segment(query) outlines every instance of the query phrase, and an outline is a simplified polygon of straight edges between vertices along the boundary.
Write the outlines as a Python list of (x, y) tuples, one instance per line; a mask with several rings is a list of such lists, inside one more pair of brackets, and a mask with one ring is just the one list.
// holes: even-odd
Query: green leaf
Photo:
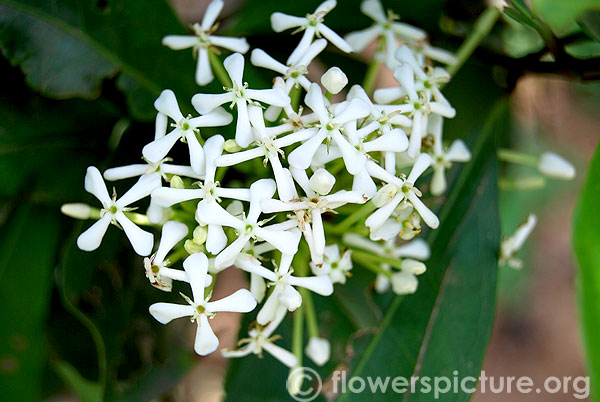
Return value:
[[(472, 148), (473, 160), (462, 169), (440, 214), (441, 226), (428, 237), (432, 252), (427, 271), (419, 280), (419, 289), (415, 295), (396, 298), (386, 313), (378, 331), (363, 354), (355, 369), (348, 376), (376, 377), (453, 376), (453, 371), (458, 370), (460, 376), (478, 376), (493, 322), (499, 238), (498, 200), (494, 138), (495, 133), (505, 131), (502, 123), (507, 120), (507, 104), (503, 100), (494, 110)], [(469, 400), (470, 394), (440, 394), (440, 400)], [(404, 400), (431, 400), (433, 395), (416, 393), (404, 396)], [(363, 400), (364, 395), (345, 393), (340, 396), (339, 401)], [(389, 390), (385, 395), (378, 394), (378, 400), (398, 400), (399, 396)]]
[(591, 381), (592, 400), (596, 400), (600, 395), (599, 391), (600, 383), (600, 339), (598, 335), (600, 328), (600, 247), (600, 231), (600, 216), (597, 209), (600, 204), (600, 146), (598, 146), (588, 168), (587, 174), (575, 210), (573, 218), (573, 246), (577, 264), (576, 289), (584, 348), (587, 362), (588, 373)]
[(31, 86), (47, 95), (61, 98), (74, 96), (91, 97), (97, 96), (103, 79), (120, 72), (118, 84), (127, 96), (128, 102), (135, 117), (149, 120), (156, 114), (151, 104), (163, 89), (171, 87), (182, 101), (187, 102), (198, 89), (194, 81), (195, 62), (191, 51), (173, 51), (161, 45), (162, 38), (169, 34), (185, 34), (186, 32), (166, 2), (162, 1), (126, 0), (110, 0), (106, 7), (99, 7), (96, 1), (65, 0), (58, 3), (41, 0), (0, 0), (0, 46), (6, 57), (23, 69)]
[(25, 204), (18, 208), (2, 228), (0, 240), (0, 280), (3, 285), (0, 295), (0, 303), (3, 307), (3, 324), (0, 328), (0, 385), (3, 400), (12, 401), (37, 401), (41, 399), (41, 382), (45, 359), (44, 338), (45, 324), (50, 304), (50, 294), (56, 249), (59, 238), (58, 234), (59, 224), (58, 214), (30, 204)]
[(567, 29), (570, 25), (574, 24), (575, 19), (579, 17), (583, 12), (589, 9), (599, 9), (600, 7), (597, 0), (532, 0), (531, 3), (533, 11), (548, 23), (555, 33), (559, 33)]
[(590, 10), (583, 13), (580, 17), (578, 21), (580, 25), (589, 36), (599, 42), (600, 42), (600, 10)]
[(80, 398), (82, 402), (102, 402), (102, 390), (99, 384), (86, 379), (71, 365), (68, 363), (63, 361), (53, 362), (53, 365), (58, 374), (74, 393)]

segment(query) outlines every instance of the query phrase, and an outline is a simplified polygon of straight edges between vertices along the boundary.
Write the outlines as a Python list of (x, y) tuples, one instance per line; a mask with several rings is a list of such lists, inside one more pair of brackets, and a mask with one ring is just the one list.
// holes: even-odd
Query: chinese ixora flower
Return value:
[[(423, 237), (443, 224), (443, 214), (436, 215), (454, 184), (448, 171), (470, 161), (469, 141), (444, 139), (444, 121), (457, 115), (441, 88), (452, 78), (444, 66), (456, 61), (451, 53), (430, 46), (425, 31), (401, 22), (392, 11), (385, 12), (379, 0), (363, 0), (360, 10), (374, 21), (372, 27), (342, 37), (324, 23), (328, 14), (335, 12), (336, 1), (326, 0), (311, 14), (301, 17), (274, 12), (270, 23), (277, 33), (293, 28), (303, 36), (283, 53), (289, 56), (285, 63), (258, 48), (251, 51), (248, 65), (244, 55), (250, 49), (245, 39), (214, 36), (216, 20), (225, 2), (212, 0), (201, 23), (192, 25), (194, 36), (168, 35), (162, 42), (173, 49), (193, 48), (198, 58), (196, 81), (202, 86), (214, 80), (211, 65), (219, 67), (224, 93), (197, 92), (191, 99), (178, 98), (172, 90), (164, 89), (155, 101), (156, 121), (144, 144), (134, 151), (131, 164), (101, 171), (90, 166), (85, 177), (85, 190), (100, 200), (100, 209), (86, 204), (65, 204), (61, 211), (76, 218), (97, 220), (76, 240), (80, 250), (97, 250), (110, 223), (122, 228), (136, 253), (144, 257), (136, 271), (164, 293), (190, 285), (181, 304), (158, 302), (149, 307), (150, 315), (163, 324), (186, 316), (196, 324), (195, 353), (204, 356), (217, 350), (220, 342), (210, 326), (210, 319), (220, 312), (252, 313), (252, 324), (235, 349), (222, 349), (224, 357), (262, 356), (264, 351), (292, 370), (302, 361), (302, 351), (318, 365), (326, 364), (333, 354), (332, 345), (319, 329), (312, 297), (327, 297), (354, 280), (352, 275), (363, 269), (371, 271), (371, 290), (406, 295), (418, 292), (419, 276), (426, 272), (425, 262), (433, 251)], [(315, 68), (315, 61), (331, 42), (336, 53), (360, 52), (372, 41), (378, 41), (375, 64), (383, 61), (392, 71), (397, 85), (376, 90), (352, 83), (341, 67)], [(538, 157), (520, 158), (548, 177), (567, 179), (574, 177), (575, 168), (561, 156), (548, 152)], [(311, 321), (306, 345), (296, 344), (292, 352), (276, 332), (289, 314), (303, 314)], [(504, 239), (499, 248), (499, 263), (517, 267), (521, 263), (514, 257), (536, 224), (535, 214), (511, 236)], [(250, 284), (217, 301), (212, 299), (212, 288), (222, 282), (221, 272), (226, 269), (240, 270)], [(124, 182), (138, 180), (120, 197), (110, 196), (103, 179)], [(266, 89), (243, 79), (256, 76), (245, 69), (268, 75)], [(182, 160), (174, 156), (178, 141), (187, 144)], [(222, 62), (215, 46), (232, 52)], [(146, 215), (134, 211), (134, 205), (146, 208)], [(155, 246), (154, 235), (160, 234), (160, 239)], [(187, 116), (181, 110), (196, 110)]]

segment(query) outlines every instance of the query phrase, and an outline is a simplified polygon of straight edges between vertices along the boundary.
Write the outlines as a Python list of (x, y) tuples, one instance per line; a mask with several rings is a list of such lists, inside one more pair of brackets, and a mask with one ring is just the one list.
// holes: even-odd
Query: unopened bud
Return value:
[(424, 273), (426, 271), (426, 267), (425, 264), (419, 261), (411, 259), (406, 259), (401, 263), (401, 267), (402, 271), (415, 275), (419, 275)]
[(321, 82), (327, 91), (332, 94), (337, 94), (348, 84), (348, 79), (344, 72), (340, 68), (336, 67), (331, 67), (326, 73), (321, 76)]
[(232, 215), (238, 217), (242, 216), (244, 212), (244, 207), (242, 202), (238, 200), (234, 200), (227, 206), (226, 211), (228, 212)]
[(541, 155), (538, 164), (538, 170), (544, 175), (555, 178), (565, 180), (572, 180), (575, 176), (576, 172), (574, 166), (568, 161), (558, 154), (551, 152), (546, 152)]
[(188, 254), (190, 254), (201, 253), (205, 251), (203, 245), (195, 243), (193, 240), (187, 239), (184, 244), (184, 248)]
[(413, 274), (405, 272), (396, 272), (391, 276), (391, 280), (392, 288), (393, 292), (399, 295), (411, 294), (416, 292), (418, 285), (418, 280)]
[(184, 183), (181, 177), (176, 175), (173, 175), (170, 180), (170, 186), (171, 188), (180, 189), (184, 189), (185, 187)]
[(225, 141), (223, 148), (224, 151), (229, 153), (238, 152), (242, 149), (238, 143), (233, 139), (228, 139), (230, 140)]
[(193, 234), (193, 242), (197, 244), (197, 245), (201, 245), (205, 243), (207, 238), (208, 228), (208, 226), (201, 226), (199, 225), (194, 229)]
[(329, 172), (323, 168), (319, 168), (312, 176), (309, 181), (309, 185), (311, 189), (320, 195), (324, 195), (329, 193), (332, 189), (336, 181), (335, 177)]
[(314, 337), (310, 337), (309, 341), (305, 349), (306, 354), (313, 362), (319, 366), (322, 366), (329, 361), (330, 355), (330, 344), (328, 340), (323, 338), (312, 336)]

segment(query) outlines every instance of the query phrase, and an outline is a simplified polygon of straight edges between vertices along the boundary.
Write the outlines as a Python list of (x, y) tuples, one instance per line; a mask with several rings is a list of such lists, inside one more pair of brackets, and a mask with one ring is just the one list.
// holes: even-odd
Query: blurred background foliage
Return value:
[[(0, 330), (0, 385), (5, 401), (56, 400), (71, 394), (85, 401), (113, 400), (142, 401), (158, 398), (181, 400), (172, 390), (196, 362), (181, 324), (167, 328), (152, 320), (146, 308), (155, 301), (177, 300), (179, 293), (164, 294), (147, 285), (140, 258), (133, 255), (123, 235), (110, 230), (99, 250), (89, 254), (76, 249), (75, 240), (86, 224), (59, 215), (60, 204), (73, 201), (94, 202), (82, 188), (86, 166), (104, 168), (139, 162), (141, 147), (153, 137), (154, 100), (163, 88), (174, 89), (185, 112), (193, 112), (187, 102), (195, 92), (219, 92), (217, 81), (200, 90), (194, 82), (192, 52), (174, 52), (160, 45), (163, 35), (186, 33), (185, 1), (181, 20), (164, 0), (0, 0), (0, 73), (3, 78), (0, 102), (0, 281), (4, 284), (0, 297), (4, 315)], [(477, 373), (482, 364), (495, 313), (496, 253), (500, 231), (510, 234), (529, 212), (574, 191), (574, 185), (552, 183), (541, 189), (526, 192), (504, 189), (498, 194), (497, 178), (527, 175), (524, 169), (497, 165), (494, 154), (497, 145), (538, 153), (556, 144), (540, 135), (544, 128), (534, 127), (535, 136), (523, 135), (524, 128), (510, 116), (515, 100), (510, 96), (520, 78), (529, 73), (552, 73), (582, 82), (600, 78), (600, 9), (597, 1), (533, 0), (530, 5), (514, 0), (490, 35), (444, 91), (459, 113), (446, 123), (446, 138), (467, 138), (474, 151), (474, 160), (463, 169), (452, 169), (455, 187), (446, 199), (432, 200), (445, 220), (440, 230), (426, 237), (435, 250), (417, 295), (406, 298), (375, 294), (370, 287), (372, 273), (356, 268), (353, 277), (330, 298), (315, 297), (323, 334), (333, 340), (332, 362), (317, 370), (325, 379), (335, 367), (346, 367), (358, 373), (408, 375), (413, 371), (426, 328), (433, 327), (421, 373), (432, 375), (456, 367), (465, 375)], [(428, 30), (434, 45), (455, 51), (487, 5), (477, 0), (383, 1), (406, 21)], [(222, 33), (246, 36), (252, 47), (260, 47), (279, 60), (285, 59), (290, 50), (290, 36), (271, 32), (269, 17), (274, 10), (300, 16), (312, 11), (320, 1), (246, 0), (222, 22)], [(286, 400), (285, 379), (287, 373), (268, 356), (232, 361), (224, 384), (228, 400)], [(500, 304), (516, 312), (526, 304), (532, 272), (528, 269), (499, 271)], [(358, 12), (360, 0), (349, 0), (327, 16), (327, 25), (341, 34), (368, 26), (371, 20)], [(339, 64), (353, 83), (360, 83), (367, 67), (360, 55), (345, 56), (329, 47), (320, 58), (323, 68)], [(570, 89), (588, 114), (599, 108), (600, 90), (597, 85), (571, 85)], [(255, 87), (269, 87), (272, 74), (247, 65), (245, 79)], [(585, 168), (575, 146), (559, 151), (575, 160), (580, 172)], [(453, 279), (440, 301), (437, 296), (448, 275)], [(285, 321), (283, 345), (291, 339), (291, 324)], [(586, 329), (597, 329), (592, 311)], [(131, 182), (115, 184), (121, 194)], [(241, 327), (242, 333), (253, 318), (249, 315)], [(590, 291), (585, 296), (591, 301), (598, 294)], [(405, 354), (389, 355), (389, 351), (401, 349)], [(256, 372), (270, 381), (256, 381)], [(430, 321), (434, 306), (440, 314)], [(185, 160), (186, 155), (175, 154), (175, 160)]]

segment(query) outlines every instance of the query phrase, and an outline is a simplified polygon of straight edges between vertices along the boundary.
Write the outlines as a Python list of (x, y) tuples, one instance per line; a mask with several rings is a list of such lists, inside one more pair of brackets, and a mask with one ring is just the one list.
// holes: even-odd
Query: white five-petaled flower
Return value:
[(205, 287), (208, 265), (207, 257), (201, 253), (190, 255), (184, 262), (184, 268), (192, 291), (193, 299), (183, 296), (189, 304), (183, 305), (162, 302), (153, 304), (149, 308), (150, 314), (158, 321), (163, 324), (167, 324), (174, 319), (189, 316), (192, 322), (196, 322), (198, 326), (195, 339), (194, 349), (196, 353), (203, 356), (212, 353), (218, 348), (219, 342), (210, 325), (208, 319), (213, 317), (218, 312), (238, 312), (245, 313), (253, 310), (256, 306), (256, 301), (247, 289), (241, 289), (222, 299), (215, 301), (209, 301), (212, 295), (205, 295)]
[(87, 251), (91, 251), (98, 248), (110, 223), (118, 224), (124, 230), (136, 253), (142, 256), (146, 256), (150, 254), (153, 244), (153, 235), (141, 229), (130, 220), (124, 213), (132, 209), (127, 206), (149, 195), (155, 188), (160, 186), (161, 178), (157, 175), (145, 175), (140, 178), (137, 183), (118, 200), (110, 197), (103, 179), (97, 168), (89, 166), (85, 178), (85, 189), (96, 197), (103, 205), (100, 219), (78, 237), (77, 244), (80, 249)]
[(351, 250), (345, 250), (340, 254), (339, 244), (332, 244), (324, 247), (323, 258), (323, 263), (320, 267), (311, 262), (311, 269), (315, 275), (320, 275), (327, 274), (331, 279), (332, 283), (339, 283), (344, 284), (349, 273), (353, 266), (351, 258), (352, 252)]
[[(211, 127), (228, 125), (232, 120), (232, 116), (221, 108), (215, 108), (206, 112), (207, 114), (197, 117), (188, 116), (184, 117), (180, 110), (174, 93), (170, 90), (164, 90), (154, 104), (155, 108), (158, 110), (156, 128), (155, 140), (145, 146), (142, 151), (143, 156), (151, 162), (159, 162), (165, 157), (177, 141), (181, 139), (187, 142), (189, 149), (190, 161), (191, 167), (196, 174), (203, 174), (204, 162), (204, 154), (203, 149), (196, 136), (199, 127)], [(166, 134), (168, 117), (176, 123), (173, 123), (173, 129), (170, 133)]]
[(453, 141), (448, 150), (443, 150), (442, 138), (443, 118), (439, 115), (431, 115), (429, 121), (429, 131), (433, 136), (433, 147), (432, 162), (433, 174), (431, 182), (431, 193), (434, 195), (439, 195), (445, 192), (447, 185), (445, 171), (448, 168), (455, 162), (468, 162), (471, 158), (470, 152), (463, 141), (459, 139)]
[(320, 5), (313, 14), (309, 14), (305, 17), (300, 17), (292, 16), (278, 12), (271, 14), (271, 21), (272, 27), (275, 32), (281, 32), (288, 29), (295, 28), (299, 31), (305, 31), (298, 45), (287, 60), (287, 65), (294, 65), (302, 57), (312, 42), (315, 35), (324, 37), (341, 50), (347, 53), (352, 52), (352, 47), (341, 37), (322, 22), (324, 18), (337, 4), (336, 0), (327, 0)]
[(288, 367), (294, 367), (297, 363), (297, 359), (295, 355), (289, 351), (273, 343), (281, 337), (279, 335), (271, 336), (277, 328), (287, 313), (287, 309), (283, 307), (276, 313), (276, 318), (265, 326), (258, 324), (251, 326), (248, 332), (248, 338), (243, 338), (238, 343), (241, 347), (237, 349), (222, 349), (222, 355), (227, 358), (233, 358), (246, 356), (252, 354), (262, 357), (263, 350), (266, 351), (282, 363)]
[(230, 107), (236, 106), (238, 114), (237, 116), (235, 140), (242, 148), (246, 148), (253, 140), (248, 114), (248, 104), (258, 104), (257, 101), (281, 107), (288, 105), (291, 102), (289, 96), (279, 87), (259, 90), (253, 89), (248, 89), (248, 84), (243, 82), (244, 62), (244, 57), (239, 53), (235, 53), (224, 59), (224, 67), (228, 74), (232, 82), (233, 88), (225, 88), (228, 92), (221, 94), (197, 94), (193, 96), (192, 101), (193, 106), (201, 113), (208, 113), (225, 103), (231, 103)]
[[(282, 254), (279, 266), (276, 268), (275, 272), (262, 266), (258, 260), (251, 256), (245, 254), (239, 256), (236, 260), (236, 266), (248, 272), (256, 274), (268, 280), (274, 288), (262, 307), (257, 316), (257, 323), (264, 325), (274, 320), (279, 309), (283, 306), (290, 311), (296, 310), (302, 303), (302, 298), (299, 292), (294, 287), (299, 286), (323, 296), (330, 296), (333, 292), (333, 285), (328, 275), (324, 275), (308, 277), (298, 277), (292, 275), (293, 271), (291, 265), (294, 255), (290, 254)], [(300, 238), (300, 234), (296, 229), (296, 245)]]
[(427, 154), (423, 153), (417, 157), (410, 173), (404, 180), (392, 175), (374, 162), (369, 161), (367, 168), (372, 177), (375, 177), (389, 184), (383, 186), (373, 198), (373, 201), (378, 208), (375, 212), (368, 217), (364, 224), (372, 231), (377, 229), (382, 226), (401, 202), (409, 202), (419, 214), (428, 226), (434, 229), (439, 226), (439, 219), (420, 199), (421, 192), (413, 185), (420, 175), (431, 165), (431, 157)]
[(325, 99), (318, 84), (313, 82), (305, 98), (305, 102), (315, 113), (319, 121), (319, 131), (309, 139), (290, 153), (288, 159), (290, 166), (299, 169), (308, 169), (319, 147), (323, 142), (332, 140), (339, 149), (347, 170), (350, 174), (355, 175), (362, 171), (367, 160), (366, 156), (356, 149), (340, 131), (343, 125), (351, 121), (366, 117), (369, 113), (368, 107), (361, 99), (353, 99), (342, 104), (338, 104), (334, 110), (328, 109), (325, 104)]
[(259, 223), (258, 219), (261, 213), (261, 199), (270, 198), (274, 195), (276, 188), (275, 182), (271, 179), (262, 179), (257, 181), (250, 186), (250, 208), (247, 216), (240, 218), (234, 216), (221, 207), (216, 200), (204, 200), (199, 203), (196, 212), (197, 221), (204, 224), (225, 226), (234, 228), (239, 235), (233, 242), (217, 255), (214, 266), (218, 269), (231, 265), (242, 251), (244, 247), (253, 238), (266, 241), (283, 253), (294, 255), (297, 251), (298, 242), (294, 242), (294, 236), (291, 232), (280, 230), (270, 230), (268, 226), (263, 228), (264, 221)]
[(224, 0), (213, 0), (208, 6), (203, 18), (201, 24), (196, 23), (192, 25), (195, 36), (185, 35), (170, 35), (163, 38), (162, 44), (174, 50), (193, 48), (198, 58), (195, 77), (196, 81), (199, 85), (207, 85), (213, 80), (214, 76), (211, 68), (209, 56), (209, 47), (220, 47), (230, 50), (234, 52), (245, 53), (249, 50), (249, 46), (245, 38), (237, 38), (217, 36), (213, 35), (218, 26), (214, 23), (224, 6)]
[(514, 257), (515, 253), (520, 250), (527, 239), (535, 227), (537, 220), (537, 216), (533, 214), (529, 214), (526, 221), (520, 225), (512, 236), (501, 239), (499, 262), (501, 266), (506, 264), (515, 269), (520, 269), (523, 264), (521, 260)]
[[(417, 290), (418, 282), (416, 276), (420, 275), (426, 271), (426, 265), (420, 261), (430, 258), (430, 249), (427, 243), (421, 239), (415, 239), (408, 243), (398, 246), (395, 239), (390, 239), (383, 242), (374, 242), (354, 233), (348, 233), (343, 236), (344, 243), (350, 246), (365, 250), (377, 255), (395, 259), (401, 262), (400, 270), (392, 273), (390, 277), (382, 274), (377, 274), (375, 285), (375, 289), (380, 293), (388, 291), (391, 286), (395, 294), (408, 294), (413, 293)], [(386, 263), (381, 263), (380, 266), (385, 272), (392, 272), (391, 266)]]
[(399, 40), (410, 43), (415, 42), (421, 42), (426, 40), (427, 34), (422, 30), (405, 23), (396, 21), (399, 17), (390, 11), (386, 14), (379, 0), (366, 0), (361, 3), (361, 11), (375, 21), (375, 24), (368, 28), (348, 34), (345, 39), (352, 47), (355, 52), (359, 52), (365, 49), (368, 44), (380, 37), (384, 38), (385, 45), (384, 60), (389, 69), (397, 67), (398, 62), (394, 59), (394, 55), (397, 48)]

